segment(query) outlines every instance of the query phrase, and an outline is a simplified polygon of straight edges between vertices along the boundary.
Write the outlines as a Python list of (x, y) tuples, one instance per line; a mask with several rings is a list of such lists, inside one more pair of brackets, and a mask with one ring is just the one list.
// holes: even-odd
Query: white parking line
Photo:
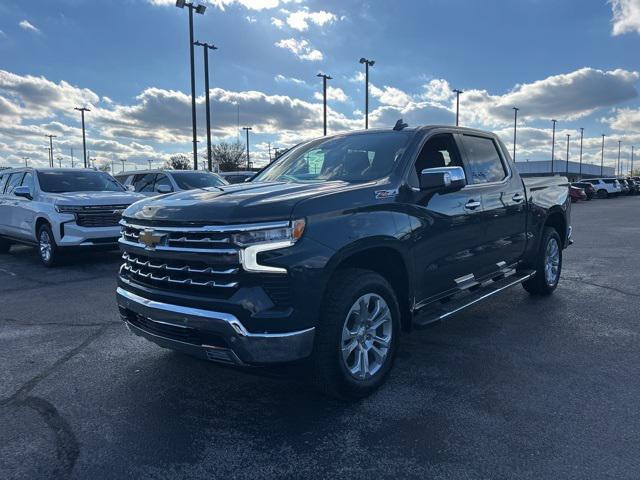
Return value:
[(0, 271), (1, 273), (5, 273), (11, 276), (16, 276), (16, 274), (8, 270), (2, 269), (0, 267)]

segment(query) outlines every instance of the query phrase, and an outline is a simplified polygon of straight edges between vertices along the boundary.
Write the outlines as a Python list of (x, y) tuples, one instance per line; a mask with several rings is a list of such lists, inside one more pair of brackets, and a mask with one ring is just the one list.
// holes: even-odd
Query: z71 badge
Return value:
[(378, 199), (385, 199), (393, 197), (397, 195), (398, 191), (397, 189), (394, 189), (390, 190), (381, 190), (375, 191), (375, 198)]

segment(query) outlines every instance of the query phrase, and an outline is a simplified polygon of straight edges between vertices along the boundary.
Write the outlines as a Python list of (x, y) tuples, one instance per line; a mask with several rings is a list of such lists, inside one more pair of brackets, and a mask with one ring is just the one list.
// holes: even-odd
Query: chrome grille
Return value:
[(140, 283), (148, 283), (155, 286), (177, 285), (189, 287), (203, 287), (213, 289), (234, 289), (239, 286), (233, 275), (238, 274), (238, 268), (220, 268), (209, 266), (203, 264), (199, 265), (187, 264), (181, 261), (159, 260), (127, 252), (122, 255), (125, 261), (120, 270)]
[(83, 227), (109, 227), (118, 225), (122, 217), (122, 213), (129, 205), (107, 205), (105, 206), (90, 206), (82, 207), (76, 214), (76, 224)]

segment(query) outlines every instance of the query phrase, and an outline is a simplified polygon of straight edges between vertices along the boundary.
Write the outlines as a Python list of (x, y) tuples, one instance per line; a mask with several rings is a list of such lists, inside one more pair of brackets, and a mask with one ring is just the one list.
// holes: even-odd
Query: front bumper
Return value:
[(239, 365), (255, 365), (292, 362), (306, 358), (311, 354), (315, 333), (314, 327), (299, 331), (280, 333), (250, 333), (235, 316), (230, 314), (164, 303), (147, 299), (119, 287), (117, 287), (117, 300), (121, 316), (131, 331), (163, 347), (176, 350), (208, 360)]
[(57, 245), (61, 247), (89, 246), (99, 246), (108, 245), (117, 247), (121, 231), (120, 226), (98, 227), (82, 227), (73, 222), (63, 223), (60, 229), (54, 233)]

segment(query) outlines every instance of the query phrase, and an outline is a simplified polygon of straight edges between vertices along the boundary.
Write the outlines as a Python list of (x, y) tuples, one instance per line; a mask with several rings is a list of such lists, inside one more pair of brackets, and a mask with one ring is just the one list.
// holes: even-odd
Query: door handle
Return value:
[(481, 203), (478, 201), (474, 200), (470, 200), (465, 204), (465, 208), (471, 210), (473, 210), (481, 206)]
[(521, 202), (524, 200), (524, 196), (520, 193), (516, 193), (512, 198), (513, 201), (517, 202)]

